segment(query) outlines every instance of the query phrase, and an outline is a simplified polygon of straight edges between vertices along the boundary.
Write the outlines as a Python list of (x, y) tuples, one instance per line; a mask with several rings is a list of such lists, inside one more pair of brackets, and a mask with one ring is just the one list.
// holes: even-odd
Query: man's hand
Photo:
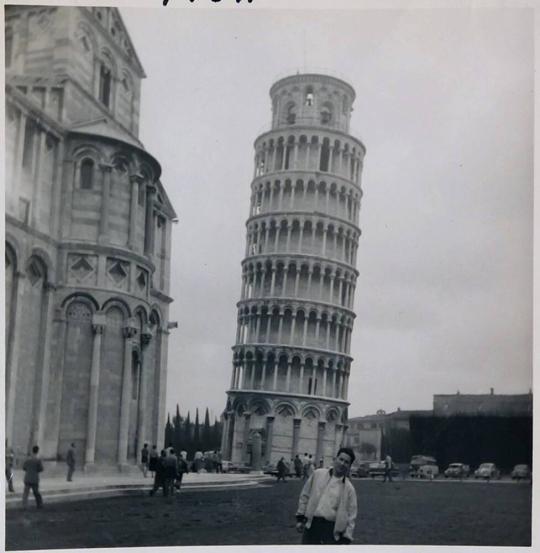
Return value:
[(297, 532), (302, 533), (304, 530), (305, 526), (305, 522), (300, 521), (296, 523), (296, 528)]

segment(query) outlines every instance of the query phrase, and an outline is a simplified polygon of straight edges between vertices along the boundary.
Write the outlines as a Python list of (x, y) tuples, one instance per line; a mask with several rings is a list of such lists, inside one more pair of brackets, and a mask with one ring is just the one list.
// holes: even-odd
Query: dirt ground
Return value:
[[(245, 489), (183, 492), (173, 498), (153, 497), (141, 494), (132, 496), (48, 505), (42, 510), (11, 510), (6, 513), (6, 550), (130, 546), (226, 545), (299, 544), (300, 536), (295, 530), (295, 513), (301, 482), (291, 479), (285, 483), (270, 483), (257, 488)], [(477, 545), (530, 546), (531, 526), (531, 486), (527, 484), (421, 482), (405, 481), (392, 484), (369, 480), (353, 480), (357, 492), (359, 509), (355, 532), (355, 543), (397, 545)]]

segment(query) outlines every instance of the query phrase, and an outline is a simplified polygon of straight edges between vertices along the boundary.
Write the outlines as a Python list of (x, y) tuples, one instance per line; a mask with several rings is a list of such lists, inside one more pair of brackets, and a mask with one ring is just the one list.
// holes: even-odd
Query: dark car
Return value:
[(462, 463), (450, 463), (448, 467), (444, 472), (445, 478), (459, 478), (468, 477), (470, 473), (470, 469), (469, 465)]
[(531, 477), (531, 472), (530, 467), (526, 464), (517, 464), (513, 469), (510, 477), (514, 480), (529, 480)]

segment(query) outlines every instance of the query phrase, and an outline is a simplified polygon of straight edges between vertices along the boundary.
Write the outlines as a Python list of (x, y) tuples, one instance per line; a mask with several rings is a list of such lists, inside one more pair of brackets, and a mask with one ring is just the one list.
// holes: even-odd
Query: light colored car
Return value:
[(350, 477), (364, 478), (369, 476), (369, 467), (370, 463), (368, 462), (360, 462), (360, 463), (353, 465), (350, 470)]
[(414, 478), (418, 476), (418, 472), (421, 466), (427, 465), (431, 465), (436, 466), (437, 464), (436, 459), (433, 457), (425, 455), (414, 455), (411, 459), (409, 469), (410, 476)]
[(436, 478), (439, 474), (439, 467), (435, 464), (426, 464), (419, 467), (418, 471), (416, 476), (421, 479), (431, 479)]
[(499, 470), (494, 463), (482, 463), (474, 473), (475, 480), (481, 478), (487, 479), (500, 479), (501, 475)]
[(519, 480), (523, 479), (527, 480), (531, 478), (531, 474), (530, 467), (526, 464), (517, 464), (513, 469), (511, 474), (511, 478), (515, 480)]
[(462, 463), (450, 463), (448, 467), (444, 472), (445, 478), (459, 478), (468, 477), (470, 473), (470, 466)]

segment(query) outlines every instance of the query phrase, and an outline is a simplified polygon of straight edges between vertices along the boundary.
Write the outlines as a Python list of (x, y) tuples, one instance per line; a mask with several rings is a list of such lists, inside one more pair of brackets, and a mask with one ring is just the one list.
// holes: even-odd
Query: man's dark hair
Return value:
[(355, 455), (352, 449), (347, 447), (341, 447), (338, 451), (336, 456), (338, 456), (342, 453), (344, 453), (348, 455), (351, 459), (351, 465), (353, 464), (355, 459)]
[(144, 443), (144, 447), (148, 447), (148, 444), (146, 443)]
[(39, 448), (36, 444), (32, 449), (32, 453), (37, 454), (39, 452)]

